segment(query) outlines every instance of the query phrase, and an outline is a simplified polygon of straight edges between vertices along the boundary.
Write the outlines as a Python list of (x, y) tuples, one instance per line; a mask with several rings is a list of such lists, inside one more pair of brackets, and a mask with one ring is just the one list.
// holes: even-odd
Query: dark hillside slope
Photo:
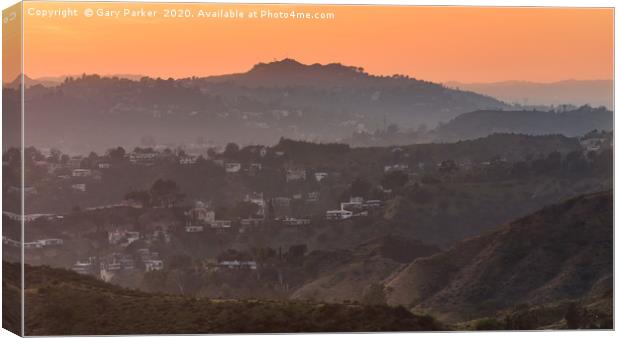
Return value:
[(603, 108), (592, 108), (588, 106), (584, 106), (577, 109), (562, 112), (542, 111), (514, 111), (492, 110), (480, 110), (467, 113), (458, 116), (447, 123), (440, 126), (436, 129), (437, 137), (444, 141), (454, 141), (479, 138), (495, 133), (515, 133), (531, 135), (540, 135), (559, 134), (571, 137), (583, 135), (590, 131), (595, 129), (608, 131), (613, 130), (613, 112)]
[[(152, 334), (242, 333), (293, 332), (390, 331), (439, 330), (432, 318), (413, 315), (402, 307), (347, 305), (300, 302), (212, 300), (160, 294), (152, 294), (126, 289), (69, 271), (44, 267), (26, 266), (26, 335), (107, 335)], [(3, 263), (4, 274), (18, 268), (17, 264)]]
[(461, 321), (487, 316), (522, 303), (537, 304), (549, 303), (564, 300), (577, 300), (590, 294), (612, 275), (613, 247), (613, 194), (608, 191), (573, 198), (563, 203), (544, 208), (540, 211), (511, 223), (497, 231), (461, 242), (450, 250), (433, 256), (416, 260), (386, 283), (389, 303), (409, 306), (417, 312), (433, 314), (446, 321)]

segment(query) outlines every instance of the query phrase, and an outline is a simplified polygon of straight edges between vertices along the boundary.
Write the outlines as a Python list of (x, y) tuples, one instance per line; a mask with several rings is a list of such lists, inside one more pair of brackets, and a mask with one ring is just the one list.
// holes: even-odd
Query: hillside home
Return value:
[(302, 169), (288, 169), (286, 172), (286, 182), (298, 181), (305, 180), (306, 178), (306, 170)]
[(204, 230), (204, 226), (200, 225), (189, 225), (185, 226), (185, 232), (190, 233), (203, 232)]
[(81, 167), (81, 163), (83, 159), (83, 157), (81, 156), (74, 156), (70, 158), (65, 165), (68, 169), (74, 169), (79, 168)]
[(364, 199), (361, 197), (351, 197), (349, 201), (350, 202), (342, 202), (341, 205), (341, 210), (357, 211), (363, 209), (363, 205)]
[(131, 163), (135, 164), (146, 165), (153, 165), (158, 156), (158, 152), (133, 152), (129, 154), (129, 159)]
[(309, 219), (289, 218), (288, 217), (283, 219), (282, 218), (282, 223), (287, 226), (298, 226), (307, 225), (311, 224), (311, 220)]
[(326, 212), (326, 219), (329, 220), (343, 220), (351, 218), (354, 214), (350, 211), (346, 210), (329, 210), (327, 211)]
[(86, 192), (86, 184), (82, 183), (77, 183), (79, 184), (72, 184), (71, 187), (73, 191), (78, 192)]
[(115, 245), (119, 244), (123, 246), (127, 246), (136, 241), (140, 239), (140, 233), (136, 231), (129, 231), (116, 229), (108, 234), (109, 244)]
[(182, 165), (191, 165), (196, 164), (197, 160), (197, 158), (196, 156), (186, 155), (188, 156), (184, 156), (179, 159), (179, 164)]
[(253, 227), (262, 225), (264, 223), (264, 219), (260, 218), (249, 218), (245, 219), (242, 219), (240, 222), (241, 226), (248, 227)]
[(241, 168), (242, 168), (241, 163), (233, 162), (228, 162), (224, 164), (225, 170), (228, 173), (236, 173), (240, 172)]
[(98, 163), (98, 165), (97, 165), (99, 169), (107, 169), (111, 168), (111, 164), (106, 162), (100, 162), (102, 163)]
[(23, 246), (24, 246), (24, 249), (38, 249), (43, 247), (43, 246), (40, 242), (36, 241), (32, 242), (25, 242)]
[(92, 170), (90, 169), (74, 169), (72, 172), (72, 176), (75, 177), (88, 177), (92, 176)]
[(161, 260), (149, 260), (144, 262), (146, 272), (163, 270), (164, 266), (164, 262)]
[(206, 203), (199, 201), (197, 201), (194, 208), (190, 209), (187, 213), (187, 216), (191, 219), (189, 220), (207, 223), (213, 222), (215, 219), (215, 212), (207, 207)]
[(291, 198), (285, 197), (276, 197), (273, 199), (273, 203), (274, 207), (288, 207), (290, 206)]
[(323, 181), (324, 179), (328, 177), (328, 173), (324, 172), (317, 172), (313, 174), (315, 175), (314, 176), (316, 181), (319, 182)]
[(320, 197), (320, 193), (317, 191), (313, 192), (309, 192), (307, 195), (306, 202), (316, 202), (318, 201)]
[(254, 193), (246, 195), (244, 199), (245, 202), (250, 202), (255, 204), (259, 206), (259, 209), (257, 213), (259, 215), (264, 215), (266, 203), (265, 202), (263, 193), (258, 193), (254, 192)]
[(244, 261), (234, 260), (232, 261), (220, 261), (218, 264), (219, 267), (231, 269), (247, 269), (256, 270), (257, 268), (257, 263), (254, 261)]
[(228, 220), (216, 220), (210, 223), (211, 228), (216, 229), (224, 229), (231, 228), (232, 226), (232, 221)]
[(409, 168), (409, 166), (405, 164), (396, 164), (392, 165), (388, 165), (384, 166), (384, 172), (387, 173), (397, 171), (407, 171)]

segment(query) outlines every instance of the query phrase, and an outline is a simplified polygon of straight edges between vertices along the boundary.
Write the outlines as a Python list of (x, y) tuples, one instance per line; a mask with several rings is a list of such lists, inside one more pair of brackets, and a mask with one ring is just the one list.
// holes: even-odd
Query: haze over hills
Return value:
[(449, 250), (427, 258), (420, 258), (387, 280), (386, 285), (388, 303), (407, 305), (415, 311), (432, 314), (443, 320), (455, 322), (493, 315), (496, 311), (506, 309), (519, 304), (543, 304), (566, 300), (587, 301), (602, 294), (611, 297), (613, 242), (613, 196), (610, 190), (574, 198), (565, 202), (547, 207), (535, 213), (515, 221), (493, 232), (463, 241)]
[(435, 138), (444, 141), (455, 141), (483, 137), (495, 133), (516, 133), (532, 135), (559, 134), (571, 137), (580, 136), (592, 130), (605, 130), (609, 131), (613, 129), (613, 113), (603, 107), (593, 108), (585, 106), (576, 109), (565, 111), (520, 111), (509, 111), (481, 110), (463, 114), (438, 127), (435, 131)]
[[(143, 137), (150, 136), (158, 143), (190, 143), (202, 139), (222, 144), (233, 141), (241, 143), (274, 143), (281, 136), (301, 139), (326, 141), (342, 139), (359, 130), (373, 130), (384, 127), (386, 123), (397, 123), (404, 127), (416, 127), (422, 124), (431, 126), (471, 110), (509, 108), (506, 104), (492, 98), (474, 93), (449, 89), (437, 84), (401, 76), (383, 77), (370, 75), (359, 68), (337, 64), (321, 65), (305, 65), (289, 59), (257, 65), (246, 73), (212, 77), (169, 80), (144, 78), (138, 81), (120, 78), (108, 78), (94, 75), (71, 78), (56, 87), (32, 86), (27, 90), (28, 111), (26, 123), (29, 144), (75, 151), (101, 150), (117, 144), (138, 145)], [(115, 130), (114, 142), (110, 139), (108, 130)], [(4, 95), (18, 95), (7, 91)]]
[[(451, 89), (438, 84), (402, 76), (374, 76), (359, 68), (335, 63), (306, 65), (290, 59), (268, 63), (259, 63), (245, 73), (180, 79), (154, 79), (137, 75), (117, 75), (110, 77), (87, 75), (66, 78), (60, 83), (58, 78), (32, 80), (26, 77), (27, 86), (26, 143), (45, 148), (53, 147), (74, 153), (78, 152), (101, 151), (120, 144), (130, 147), (163, 144), (173, 147), (190, 144), (203, 149), (232, 142), (243, 144), (273, 144), (281, 137), (317, 141), (336, 141), (347, 140), (356, 133), (366, 133), (385, 129), (388, 124), (398, 125), (400, 130), (430, 129), (441, 122), (445, 123), (433, 134), (384, 140), (386, 144), (394, 144), (445, 141), (483, 137), (495, 132), (513, 132), (529, 134), (559, 133), (574, 136), (611, 126), (612, 112), (595, 110), (587, 114), (580, 108), (574, 113), (554, 114), (543, 112), (511, 111), (517, 109), (491, 97), (470, 92)], [(5, 88), (6, 101), (20, 93)], [(116, 131), (113, 140), (109, 136), (109, 130)], [(351, 142), (355, 144), (372, 144), (372, 142)]]
[(507, 81), (488, 83), (478, 83), (446, 82), (445, 85), (451, 88), (457, 88), (463, 90), (468, 90), (491, 96), (509, 103), (518, 103), (524, 105), (559, 105), (568, 104), (579, 106), (587, 104), (595, 107), (600, 106), (604, 106), (609, 109), (613, 109), (613, 80), (572, 80), (568, 80), (546, 83), (542, 83), (523, 81)]

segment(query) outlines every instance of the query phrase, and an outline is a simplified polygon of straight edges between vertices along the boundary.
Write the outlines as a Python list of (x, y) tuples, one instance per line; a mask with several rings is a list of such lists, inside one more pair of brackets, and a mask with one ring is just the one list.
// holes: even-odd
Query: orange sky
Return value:
[[(246, 71), (256, 63), (289, 57), (305, 63), (326, 63), (335, 62), (364, 67), (369, 73), (389, 75), (397, 73), (437, 82), (451, 81), (482, 82), (509, 80), (552, 81), (567, 79), (613, 79), (613, 9), (434, 7), (373, 7), (369, 6), (261, 5), (78, 3), (41, 3), (25, 2), (24, 26), (25, 74), (34, 77), (88, 73), (111, 74), (142, 74), (165, 77), (201, 76)], [(161, 18), (165, 8), (189, 9), (195, 16), (198, 10), (237, 9), (244, 12), (263, 9), (312, 12), (334, 12), (335, 20), (249, 19)], [(158, 18), (85, 18), (82, 12), (86, 9), (152, 9), (158, 11)], [(77, 8), (79, 18), (43, 18), (27, 14), (29, 10)]]

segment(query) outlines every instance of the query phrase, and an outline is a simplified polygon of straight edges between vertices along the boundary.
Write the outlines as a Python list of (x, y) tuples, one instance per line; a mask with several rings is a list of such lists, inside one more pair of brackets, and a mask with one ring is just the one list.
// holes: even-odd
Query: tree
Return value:
[(210, 148), (207, 150), (207, 154), (208, 158), (212, 159), (213, 158), (217, 157), (218, 154), (215, 148)]
[(107, 153), (111, 160), (120, 161), (124, 160), (126, 153), (125, 149), (122, 147), (116, 147), (118, 148), (109, 149)]
[(259, 210), (260, 207), (256, 204), (251, 202), (241, 201), (237, 202), (231, 212), (233, 217), (248, 218), (253, 217), (251, 216), (256, 215)]
[(231, 142), (226, 145), (224, 154), (225, 156), (229, 156), (234, 155), (238, 153), (240, 148), (239, 147), (236, 143)]
[(286, 257), (288, 262), (290, 263), (300, 265), (303, 261), (304, 255), (306, 254), (307, 250), (307, 246), (304, 244), (297, 244), (299, 245), (294, 245), (290, 246)]
[(350, 192), (352, 196), (356, 196), (367, 197), (368, 194), (372, 186), (371, 183), (366, 180), (362, 178), (357, 178), (351, 183)]
[(404, 172), (400, 171), (394, 171), (386, 174), (383, 178), (381, 182), (384, 188), (389, 189), (393, 189), (403, 187), (409, 180), (408, 174)]
[(157, 179), (159, 180), (155, 181), (150, 190), (151, 201), (154, 205), (158, 205), (162, 207), (173, 207), (182, 200), (183, 196), (180, 192), (180, 190), (176, 182), (169, 180)]
[(145, 207), (150, 206), (151, 198), (150, 194), (148, 191), (142, 190), (138, 190), (140, 191), (132, 191), (125, 194), (124, 198), (127, 200), (131, 200), (139, 202)]

